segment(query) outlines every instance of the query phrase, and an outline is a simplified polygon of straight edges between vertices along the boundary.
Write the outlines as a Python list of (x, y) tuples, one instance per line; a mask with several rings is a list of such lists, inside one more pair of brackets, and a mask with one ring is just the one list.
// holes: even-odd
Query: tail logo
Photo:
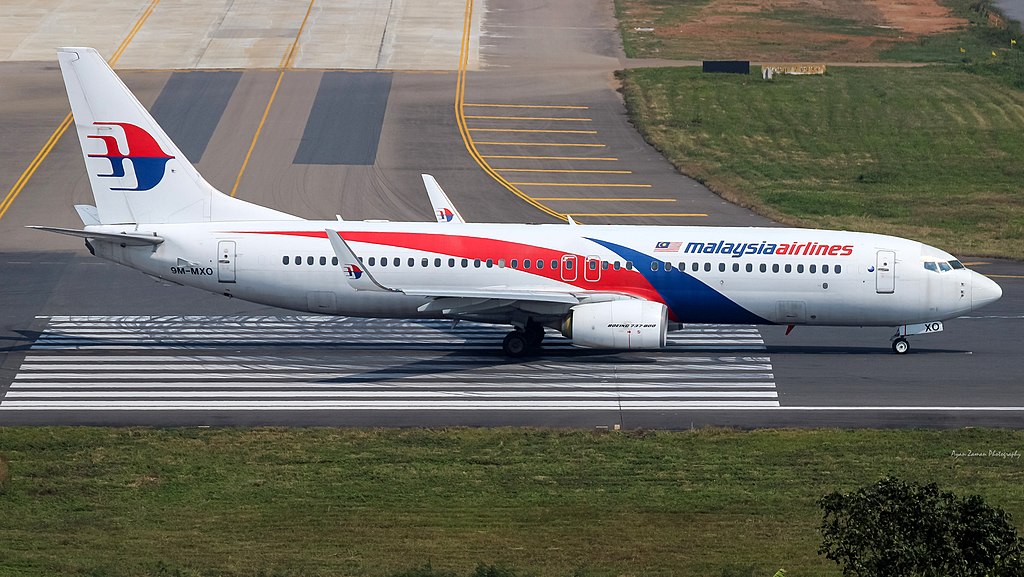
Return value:
[(437, 211), (438, 218), (438, 222), (449, 222), (453, 219), (454, 215), (450, 209), (446, 208), (442, 208)]
[(357, 265), (351, 264), (353, 265), (347, 265), (344, 267), (344, 271), (348, 277), (357, 280), (362, 276), (363, 272)]
[(99, 177), (121, 178), (125, 176), (124, 160), (128, 158), (132, 163), (136, 178), (136, 188), (110, 188), (114, 191), (144, 191), (152, 189), (160, 183), (164, 177), (167, 161), (175, 157), (166, 154), (152, 136), (147, 131), (133, 124), (117, 122), (95, 122), (94, 125), (104, 126), (108, 125), (120, 127), (123, 131), (128, 153), (122, 153), (118, 139), (112, 135), (88, 135), (88, 138), (101, 140), (106, 148), (106, 154), (89, 154), (89, 158), (105, 158), (111, 163), (111, 172), (107, 174), (98, 174)]

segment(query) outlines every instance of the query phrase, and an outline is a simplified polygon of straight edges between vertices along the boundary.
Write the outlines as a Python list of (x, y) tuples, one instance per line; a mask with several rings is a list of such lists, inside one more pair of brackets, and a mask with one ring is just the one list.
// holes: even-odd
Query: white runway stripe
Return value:
[(268, 317), (66, 317), (53, 317), (33, 346), (0, 404), (6, 410), (590, 410), (661, 410), (711, 408), (767, 408), (780, 406), (769, 356), (742, 352), (765, 350), (756, 327), (689, 326), (669, 336), (669, 348), (659, 351), (624, 352), (579, 350), (559, 335), (547, 333), (542, 354), (532, 359), (507, 359), (500, 354), (500, 343), (508, 328), (463, 322), (453, 329), (450, 321), (401, 321), (310, 316)]

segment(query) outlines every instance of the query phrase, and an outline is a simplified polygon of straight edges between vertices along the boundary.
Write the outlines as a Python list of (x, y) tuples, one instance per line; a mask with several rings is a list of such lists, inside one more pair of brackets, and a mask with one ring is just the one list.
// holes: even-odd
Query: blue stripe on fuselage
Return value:
[[(663, 270), (662, 261), (632, 249), (613, 243), (592, 238), (588, 239), (614, 252), (623, 258), (633, 262), (634, 266), (661, 296), (678, 322), (738, 324), (774, 324), (742, 307), (700, 280), (674, 267), (668, 271)], [(651, 271), (651, 262), (658, 262), (658, 270)]]

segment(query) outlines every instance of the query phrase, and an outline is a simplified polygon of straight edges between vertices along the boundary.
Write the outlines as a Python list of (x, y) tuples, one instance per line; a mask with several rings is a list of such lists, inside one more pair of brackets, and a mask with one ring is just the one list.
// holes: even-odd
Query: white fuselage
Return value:
[[(382, 285), (439, 291), (455, 288), (500, 292), (502, 288), (631, 297), (665, 303), (674, 323), (710, 323), (893, 326), (950, 319), (999, 298), (998, 286), (983, 276), (962, 267), (951, 255), (918, 242), (884, 235), (807, 229), (754, 228), (407, 223), (298, 220), (88, 227), (96, 231), (156, 234), (165, 240), (157, 246), (122, 246), (104, 241), (91, 241), (97, 255), (169, 281), (264, 304), (301, 311), (367, 317), (421, 318), (446, 316), (443, 310), (424, 306), (432, 299), (393, 292), (360, 292), (350, 286), (324, 231), (332, 228), (344, 236), (366, 270)], [(549, 303), (537, 303), (537, 317), (562, 315), (565, 308)], [(510, 323), (512, 317), (492, 307), (479, 320)]]

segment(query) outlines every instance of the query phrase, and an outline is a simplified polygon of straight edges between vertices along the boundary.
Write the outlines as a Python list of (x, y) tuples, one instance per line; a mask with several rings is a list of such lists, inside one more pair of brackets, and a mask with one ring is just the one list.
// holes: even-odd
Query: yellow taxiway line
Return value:
[(542, 201), (569, 201), (592, 202), (677, 202), (677, 199), (665, 198), (599, 198), (595, 197), (591, 198), (569, 197), (536, 197), (535, 200)]
[(709, 214), (699, 213), (580, 213), (572, 212), (572, 216), (587, 217), (707, 217)]
[(475, 144), (482, 145), (507, 146), (541, 146), (564, 147), (604, 147), (607, 145), (592, 143), (554, 143), (532, 142), (508, 142), (482, 141)]
[(537, 105), (515, 104), (503, 104), (481, 103), (463, 103), (463, 107), (483, 107), (506, 108), (540, 109), (580, 109), (585, 110), (590, 108), (588, 106), (556, 105)]
[(591, 118), (552, 117), (538, 117), (516, 116), (501, 116), (479, 115), (464, 115), (465, 119), (507, 120), (532, 121), (557, 121), (580, 122), (592, 122)]
[(513, 155), (482, 155), (481, 158), (514, 159), (552, 160), (592, 161), (617, 161), (620, 159), (613, 157), (577, 157), (555, 156), (535, 156)]
[(496, 132), (519, 133), (545, 133), (568, 134), (596, 134), (599, 132), (595, 130), (567, 130), (545, 129), (526, 129), (504, 128), (468, 128), (472, 132)]
[[(0, 204), (0, 220), (4, 216), (39, 167), (72, 123), (73, 118), (70, 111), (64, 118), (58, 127), (51, 135), (42, 148), (22, 174)], [(152, 14), (160, 0), (152, 0), (108, 61), (109, 66), (113, 67), (144, 24)]]
[(497, 171), (502, 172), (516, 172), (539, 173), (577, 173), (600, 174), (632, 174), (631, 170), (601, 170), (597, 169), (593, 170), (579, 169), (542, 169), (520, 168), (498, 168)]
[(637, 188), (652, 188), (651, 184), (615, 183), (563, 183), (541, 182), (511, 182), (517, 186), (534, 186), (557, 187), (614, 187)]

